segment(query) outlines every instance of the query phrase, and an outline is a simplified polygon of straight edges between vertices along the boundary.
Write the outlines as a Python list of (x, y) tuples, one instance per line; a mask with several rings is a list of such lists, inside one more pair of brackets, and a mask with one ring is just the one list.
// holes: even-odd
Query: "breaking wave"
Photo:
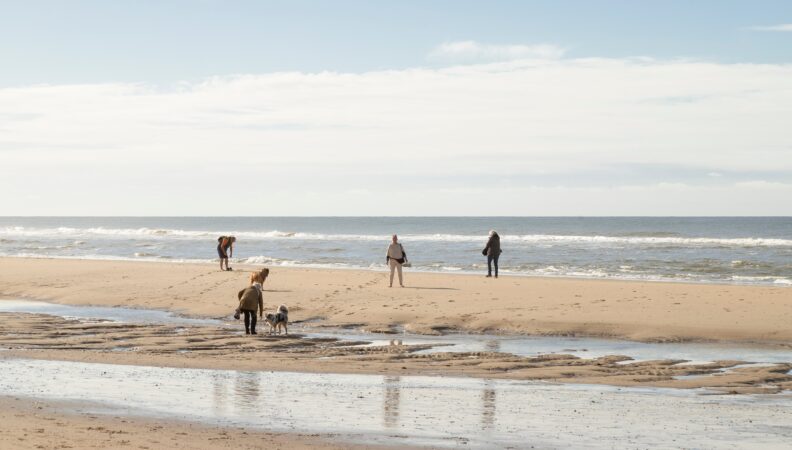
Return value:
[[(108, 238), (212, 240), (221, 235), (228, 234), (236, 236), (241, 240), (260, 241), (275, 240), (335, 241), (358, 241), (387, 242), (391, 238), (387, 235), (361, 234), (331, 234), (272, 230), (268, 231), (240, 231), (226, 232), (202, 230), (165, 229), (151, 228), (106, 228), (102, 227), (82, 228), (61, 227), (53, 228), (3, 227), (0, 231), (0, 235), (5, 242), (14, 237), (65, 237), (87, 239), (94, 237)], [(665, 232), (658, 236), (629, 236), (532, 234), (518, 235), (502, 235), (501, 239), (505, 242), (540, 245), (567, 245), (596, 246), (600, 245), (651, 246), (726, 247), (792, 247), (792, 239), (749, 237), (730, 238), (669, 236)], [(402, 242), (458, 242), (481, 243), (486, 241), (485, 235), (446, 234), (401, 234)]]

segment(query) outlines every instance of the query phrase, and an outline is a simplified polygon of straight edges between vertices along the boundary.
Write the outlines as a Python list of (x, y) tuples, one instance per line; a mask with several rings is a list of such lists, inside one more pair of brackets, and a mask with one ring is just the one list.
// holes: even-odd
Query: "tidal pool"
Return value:
[[(792, 448), (792, 394), (728, 396), (709, 394), (701, 390), (655, 389), (444, 377), (356, 375), (165, 368), (3, 358), (0, 354), (0, 395), (69, 402), (82, 401), (78, 409), (85, 412), (178, 419), (217, 425), (245, 427), (282, 432), (331, 433), (343, 441), (440, 447), (491, 448), (620, 448), (655, 447), (730, 448)], [(528, 356), (544, 353), (571, 353), (586, 359), (615, 353), (643, 359), (681, 359), (699, 361), (734, 359), (757, 363), (792, 362), (792, 350), (757, 346), (695, 343), (662, 344), (586, 338), (467, 335), (424, 336), (404, 334), (387, 335), (338, 330), (301, 329), (311, 337), (332, 337), (381, 345), (400, 339), (405, 344), (436, 344), (430, 351), (496, 351)], [(186, 318), (164, 311), (122, 308), (72, 306), (30, 301), (4, 300), (0, 302), (0, 312), (38, 313), (89, 320), (107, 320), (138, 323), (165, 323), (189, 326), (224, 326), (224, 321)]]
[(79, 306), (58, 304), (39, 301), (21, 300), (0, 300), (0, 312), (30, 313), (51, 315), (68, 318), (103, 320), (128, 323), (149, 323), (204, 326), (209, 325), (223, 325), (222, 321), (211, 319), (201, 319), (185, 317), (168, 311), (150, 309), (92, 306)]
[[(567, 353), (583, 358), (595, 358), (608, 355), (626, 355), (637, 361), (675, 359), (699, 363), (721, 360), (736, 360), (755, 363), (792, 363), (792, 347), (750, 345), (739, 343), (649, 343), (611, 339), (577, 337), (451, 334), (436, 336), (418, 335), (405, 333), (383, 334), (341, 329), (314, 328), (309, 325), (294, 324), (290, 329), (311, 338), (326, 337), (350, 341), (366, 341), (371, 345), (387, 345), (394, 341), (399, 341), (403, 344), (428, 344), (436, 346), (416, 353), (451, 352), (483, 352), (487, 351), (509, 353), (521, 356), (532, 356), (551, 353)], [(0, 312), (36, 313), (89, 320), (106, 320), (133, 323), (175, 324), (189, 326), (228, 326), (234, 324), (220, 320), (188, 318), (167, 311), (113, 307), (75, 306), (25, 300), (0, 300)]]
[(18, 359), (0, 359), (0, 395), (59, 401), (83, 401), (82, 412), (167, 418), (274, 431), (308, 433), (334, 433), (343, 441), (443, 447), (489, 448), (549, 448), (624, 448), (647, 447), (729, 448), (789, 448), (792, 436), (792, 398), (791, 394), (731, 396), (701, 395), (698, 391), (663, 389), (634, 389), (599, 386), (439, 377), (320, 374), (164, 368)]
[(403, 344), (435, 344), (433, 348), (416, 353), (453, 352), (498, 352), (509, 353), (521, 356), (534, 356), (542, 354), (557, 353), (571, 354), (583, 358), (595, 358), (608, 355), (627, 355), (638, 361), (672, 359), (680, 359), (698, 363), (710, 362), (720, 360), (736, 360), (761, 363), (781, 363), (792, 362), (792, 348), (742, 344), (689, 342), (685, 343), (650, 343), (612, 339), (577, 337), (452, 334), (437, 336), (431, 336), (408, 334), (382, 334), (341, 330), (318, 330), (305, 328), (305, 333), (312, 337), (334, 337), (340, 339), (354, 341), (370, 341), (372, 345), (388, 345), (393, 341), (399, 341)]

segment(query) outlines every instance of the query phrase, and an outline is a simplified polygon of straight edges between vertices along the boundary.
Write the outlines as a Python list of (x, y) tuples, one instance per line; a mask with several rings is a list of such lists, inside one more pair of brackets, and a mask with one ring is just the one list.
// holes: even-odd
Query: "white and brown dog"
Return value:
[(269, 324), (271, 334), (277, 331), (277, 334), (280, 334), (280, 330), (282, 327), (287, 335), (288, 333), (288, 308), (284, 305), (280, 305), (276, 313), (274, 314), (268, 313), (265, 317), (266, 322)]

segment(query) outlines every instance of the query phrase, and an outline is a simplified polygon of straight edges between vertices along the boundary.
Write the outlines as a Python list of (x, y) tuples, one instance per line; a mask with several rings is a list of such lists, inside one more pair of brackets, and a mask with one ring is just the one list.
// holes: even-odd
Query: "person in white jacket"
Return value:
[(402, 265), (407, 261), (406, 257), (406, 253), (401, 243), (398, 242), (398, 238), (395, 233), (392, 237), (392, 242), (389, 246), (386, 253), (386, 264), (388, 264), (390, 269), (390, 283), (389, 287), (393, 286), (394, 272), (398, 270), (399, 285), (404, 288), (403, 281)]

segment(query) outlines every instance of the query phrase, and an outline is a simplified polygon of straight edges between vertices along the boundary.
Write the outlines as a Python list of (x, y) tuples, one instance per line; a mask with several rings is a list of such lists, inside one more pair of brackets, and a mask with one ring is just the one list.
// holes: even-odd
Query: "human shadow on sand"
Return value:
[(404, 286), (405, 289), (429, 290), (460, 290), (456, 288), (444, 287), (431, 287), (411, 286)]

